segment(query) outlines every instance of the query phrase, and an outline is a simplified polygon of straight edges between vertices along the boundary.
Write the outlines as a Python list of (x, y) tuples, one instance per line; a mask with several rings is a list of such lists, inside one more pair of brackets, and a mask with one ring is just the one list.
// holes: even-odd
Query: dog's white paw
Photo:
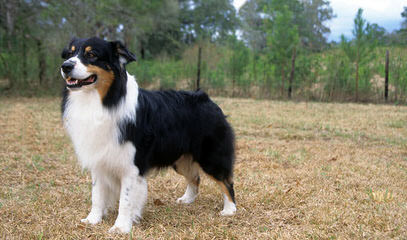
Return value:
[(231, 216), (235, 215), (236, 211), (236, 206), (234, 205), (230, 206), (229, 206), (223, 209), (220, 213), (221, 216)]
[(131, 219), (123, 218), (120, 218), (116, 219), (114, 226), (109, 229), (109, 233), (123, 233), (121, 234), (129, 233), (131, 230), (133, 221)]
[(187, 196), (185, 195), (181, 197), (176, 200), (177, 203), (180, 204), (190, 204), (194, 202), (196, 198), (196, 194), (195, 196)]
[(116, 224), (114, 226), (110, 228), (108, 232), (110, 233), (114, 233), (125, 234), (130, 233), (132, 226), (132, 224), (124, 224), (120, 225)]
[(81, 222), (86, 224), (90, 224), (94, 225), (100, 223), (102, 221), (102, 217), (91, 214), (89, 214), (87, 218), (83, 219), (81, 219)]

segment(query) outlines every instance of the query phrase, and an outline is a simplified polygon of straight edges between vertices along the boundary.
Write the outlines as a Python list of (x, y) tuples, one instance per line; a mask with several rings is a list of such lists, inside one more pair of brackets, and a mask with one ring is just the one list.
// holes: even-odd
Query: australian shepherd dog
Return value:
[(184, 176), (188, 183), (184, 195), (177, 199), (178, 203), (189, 204), (193, 202), (198, 194), (200, 168), (218, 183), (224, 196), (224, 205), (220, 215), (227, 216), (235, 214), (236, 209), (233, 185), (234, 139), (233, 131), (221, 109), (202, 91), (149, 91), (139, 88), (135, 78), (126, 71), (126, 64), (137, 59), (120, 41), (109, 42), (95, 37), (87, 39), (74, 38), (62, 52), (64, 61), (61, 67), (61, 73), (66, 85), (63, 95), (62, 106), (63, 124), (71, 139), (78, 159), (82, 167), (90, 171), (92, 179), (92, 205), (89, 215), (82, 222), (92, 224), (100, 223), (103, 216), (119, 202), (118, 215), (113, 227), (108, 231), (126, 233), (131, 231), (133, 222), (141, 220), (143, 208), (147, 199), (147, 185), (146, 176), (151, 169), (172, 166), (176, 172)]

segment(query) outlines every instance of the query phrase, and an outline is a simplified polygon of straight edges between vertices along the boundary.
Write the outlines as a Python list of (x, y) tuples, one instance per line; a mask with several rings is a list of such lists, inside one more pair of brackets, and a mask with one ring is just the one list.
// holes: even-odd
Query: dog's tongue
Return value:
[(91, 76), (86, 79), (82, 81), (84, 82), (93, 82), (94, 80), (94, 75)]

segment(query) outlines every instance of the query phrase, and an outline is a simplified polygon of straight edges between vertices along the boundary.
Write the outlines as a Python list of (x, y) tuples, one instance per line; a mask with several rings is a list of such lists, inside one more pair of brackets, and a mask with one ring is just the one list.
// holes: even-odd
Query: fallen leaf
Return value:
[(154, 199), (154, 205), (159, 206), (161, 206), (165, 204), (159, 199)]

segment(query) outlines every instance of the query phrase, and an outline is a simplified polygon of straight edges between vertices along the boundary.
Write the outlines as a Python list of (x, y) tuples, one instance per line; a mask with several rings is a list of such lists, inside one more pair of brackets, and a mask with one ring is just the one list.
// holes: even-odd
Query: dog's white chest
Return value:
[(116, 171), (122, 171), (127, 168), (134, 158), (135, 148), (131, 143), (119, 144), (120, 131), (117, 123), (118, 119), (117, 115), (110, 113), (107, 109), (102, 106), (100, 98), (96, 90), (86, 92), (72, 92), (69, 96), (67, 106), (64, 115), (64, 125), (71, 138), (81, 166), (88, 169), (103, 168)]

